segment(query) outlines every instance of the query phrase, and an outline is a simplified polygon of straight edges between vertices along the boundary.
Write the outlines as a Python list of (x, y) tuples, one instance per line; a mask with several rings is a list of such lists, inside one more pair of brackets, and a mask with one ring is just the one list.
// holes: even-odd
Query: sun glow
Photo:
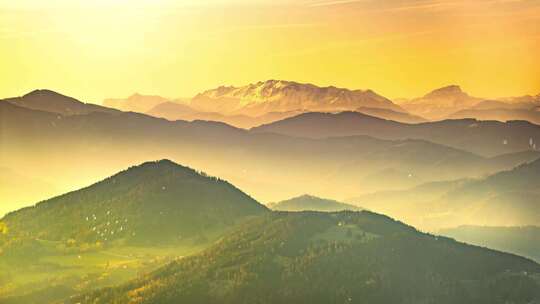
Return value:
[(452, 83), (460, 84), (471, 94), (488, 97), (513, 95), (536, 94), (540, 91), (540, 25), (540, 5), (533, 1), (409, 1), (405, 2), (355, 1), (292, 1), (168, 0), (152, 1), (148, 0), (50, 1), (24, 0), (0, 4), (0, 65), (3, 77), (0, 87), (1, 96), (21, 95), (34, 88), (51, 88), (98, 104), (105, 97), (126, 96), (136, 91), (174, 97), (190, 96), (209, 88), (224, 84), (239, 85), (265, 79), (285, 79), (354, 88), (372, 89), (388, 97), (407, 97), (421, 95), (434, 88)]

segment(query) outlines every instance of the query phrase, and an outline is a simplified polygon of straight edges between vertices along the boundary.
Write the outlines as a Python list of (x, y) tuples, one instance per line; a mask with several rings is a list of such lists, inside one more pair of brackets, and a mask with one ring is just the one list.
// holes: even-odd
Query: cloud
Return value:
[(505, 5), (512, 4), (526, 7), (537, 6), (540, 2), (533, 0), (405, 0), (401, 1), (395, 0), (381, 0), (377, 1), (373, 0), (316, 0), (305, 4), (309, 7), (316, 7), (335, 6), (359, 3), (367, 4), (367, 8), (377, 11), (398, 11), (435, 9), (457, 7), (464, 7), (478, 5), (491, 5), (496, 4)]
[(313, 7), (319, 7), (328, 6), (341, 5), (354, 3), (370, 1), (368, 0), (333, 0), (329, 1), (324, 1), (315, 3), (311, 3), (306, 6)]

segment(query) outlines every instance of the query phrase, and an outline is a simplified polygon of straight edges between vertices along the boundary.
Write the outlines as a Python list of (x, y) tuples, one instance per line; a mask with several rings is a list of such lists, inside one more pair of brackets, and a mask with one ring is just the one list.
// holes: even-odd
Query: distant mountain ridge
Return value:
[(144, 95), (136, 93), (126, 98), (111, 98), (103, 100), (103, 105), (107, 107), (115, 108), (124, 111), (131, 111), (135, 112), (144, 113), (150, 110), (154, 107), (160, 104), (166, 103), (171, 101), (168, 99), (160, 96), (154, 95)]
[(413, 99), (400, 103), (402, 107), (411, 113), (434, 120), (442, 119), (446, 118), (449, 114), (468, 108), (472, 107), (483, 100), (479, 98), (472, 97), (463, 91), (459, 85), (451, 85), (437, 89), (429, 93), (422, 97)]
[(204, 111), (215, 111), (232, 114), (244, 114), (256, 116), (271, 112), (306, 111), (337, 111), (352, 110), (362, 107), (380, 108), (403, 112), (401, 108), (388, 99), (377, 94), (370, 90), (354, 90), (332, 87), (319, 87), (312, 84), (304, 84), (290, 81), (274, 80), (267, 80), (240, 87), (228, 87), (224, 86), (198, 94), (192, 100), (190, 105), (196, 109)]
[(483, 246), (502, 251), (508, 252), (530, 258), (540, 263), (540, 226), (515, 226), (511, 227), (493, 226), (460, 226), (454, 228), (444, 229), (438, 232), (443, 235), (451, 237), (463, 242), (479, 246)]
[(490, 120), (495, 120), (504, 122), (508, 121), (519, 120), (527, 121), (535, 124), (540, 125), (540, 111), (534, 108), (530, 109), (518, 109), (506, 107), (499, 107), (501, 108), (487, 109), (478, 109), (472, 108), (459, 111), (450, 115), (449, 118), (454, 119), (462, 119), (473, 118), (485, 121)]
[(251, 129), (251, 132), (260, 133), (274, 133), (292, 136), (312, 138), (319, 138), (364, 135), (393, 140), (400, 139), (420, 139), (456, 148), (470, 151), (485, 156), (494, 156), (507, 153), (512, 153), (535, 149), (533, 144), (540, 143), (540, 126), (524, 121), (510, 121), (505, 123), (496, 121), (481, 121), (473, 119), (465, 119), (447, 120), (414, 124), (406, 124), (379, 118), (355, 112), (329, 113), (322, 113), (310, 112)]
[(351, 211), (357, 211), (362, 210), (362, 208), (352, 205), (340, 202), (333, 200), (320, 198), (315, 196), (309, 195), (304, 195), (268, 205), (272, 210), (285, 211), (309, 211), (332, 212), (348, 210)]
[(20, 97), (9, 98), (0, 100), (0, 102), (8, 102), (15, 105), (30, 109), (60, 114), (68, 116), (73, 115), (81, 115), (96, 112), (100, 112), (114, 114), (118, 113), (121, 111), (88, 103), (84, 103), (74, 98), (66, 96), (50, 90), (35, 90)]
[[(519, 110), (529, 112), (533, 112), (535, 107), (540, 106), (540, 95), (534, 96), (529, 95), (516, 97), (497, 98), (493, 99), (474, 97), (464, 92), (460, 86), (456, 85), (451, 85), (434, 90), (422, 97), (410, 99), (399, 100), (398, 104), (410, 113), (425, 117), (431, 120), (439, 120), (451, 118), (471, 118), (483, 120), (498, 120), (502, 121), (511, 120), (526, 119), (534, 115), (534, 113), (524, 113), (514, 112), (511, 110)], [(476, 112), (479, 110), (487, 110), (498, 111), (500, 115), (486, 115), (486, 113)], [(536, 120), (530, 122), (536, 123)]]
[[(442, 128), (436, 124), (414, 132), (400, 132), (416, 125), (402, 124), (354, 113), (337, 114), (338, 117), (365, 117), (369, 123), (365, 125), (360, 124), (360, 130), (373, 131), (376, 137), (398, 134), (399, 140), (383, 140), (368, 136), (336, 132), (336, 137), (315, 139), (281, 135), (265, 132), (250, 132), (221, 123), (201, 121), (170, 121), (132, 112), (121, 112), (114, 114), (95, 112), (85, 115), (66, 116), (23, 108), (10, 103), (0, 103), (0, 114), (3, 140), (16, 144), (2, 146), (2, 152), (9, 156), (1, 166), (15, 167), (21, 172), (31, 172), (33, 178), (41, 179), (54, 175), (56, 186), (71, 185), (64, 191), (76, 189), (113, 174), (129, 165), (151, 159), (169, 158), (193, 167), (204, 167), (213, 174), (229, 180), (263, 201), (278, 201), (308, 192), (327, 197), (353, 197), (366, 193), (384, 189), (399, 190), (427, 182), (480, 176), (511, 168), (535, 156), (530, 154), (514, 153), (521, 146), (512, 146), (514, 140), (528, 135), (513, 124), (494, 135), (495, 141), (484, 128), (471, 128), (472, 122), (468, 120), (449, 123), (456, 128)], [(502, 158), (488, 158), (448, 146), (460, 144), (455, 137), (442, 137), (448, 145), (435, 144), (424, 140), (403, 139), (428, 134), (460, 132), (467, 135), (470, 129), (476, 132), (467, 145), (461, 143), (462, 148), (497, 154), (512, 153)], [(332, 114), (309, 113), (303, 115), (330, 117), (329, 122), (314, 120), (316, 124), (307, 126), (307, 131), (322, 135), (340, 124), (333, 122)], [(485, 143), (501, 145), (504, 149), (484, 147)], [(396, 127), (377, 129), (378, 123)], [(502, 141), (508, 135), (509, 143), (506, 147)], [(529, 148), (529, 138), (523, 140)], [(358, 131), (347, 126), (346, 130)]]
[(243, 114), (227, 115), (216, 112), (203, 112), (195, 110), (186, 104), (174, 102), (166, 102), (157, 105), (145, 113), (147, 114), (156, 117), (164, 118), (172, 121), (179, 120), (193, 121), (195, 120), (216, 121), (223, 122), (235, 127), (247, 129), (293, 116), (294, 116), (302, 112), (300, 111), (278, 112), (271, 112), (255, 117)]
[(397, 217), (415, 225), (431, 228), (445, 228), (463, 225), (508, 226), (540, 225), (540, 160), (537, 154), (536, 159), (512, 169), (493, 174), (484, 178), (459, 180), (424, 184), (407, 190), (399, 191), (382, 191), (364, 195), (350, 201), (375, 211)]
[[(178, 99), (172, 100), (164, 97), (135, 94), (125, 99), (106, 99), (102, 104), (124, 111), (132, 111), (173, 120), (211, 120), (224, 122), (234, 126), (247, 129), (269, 123), (298, 114), (308, 112), (324, 112), (335, 113), (345, 111), (355, 111), (389, 120), (413, 124), (446, 119), (465, 118), (506, 121), (522, 119), (537, 123), (535, 108), (540, 107), (540, 95), (489, 99), (476, 97), (466, 94), (459, 85), (451, 85), (436, 89), (419, 98), (405, 99), (397, 99), (396, 103), (370, 90), (355, 90), (333, 87), (321, 87), (314, 85), (282, 80), (267, 80), (239, 87), (223, 86), (205, 91), (190, 99)], [(499, 111), (497, 115), (489, 114), (478, 110)]]
[(398, 112), (393, 110), (377, 108), (361, 107), (354, 111), (371, 116), (377, 117), (383, 119), (395, 121), (397, 122), (413, 124), (427, 122), (428, 120), (422, 117), (404, 112)]

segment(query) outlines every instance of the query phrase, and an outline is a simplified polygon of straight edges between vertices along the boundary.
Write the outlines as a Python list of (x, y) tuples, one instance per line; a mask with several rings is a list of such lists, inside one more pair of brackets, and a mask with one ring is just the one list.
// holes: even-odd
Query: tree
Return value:
[(6, 224), (2, 222), (0, 222), (0, 234), (7, 234), (8, 232), (8, 228)]

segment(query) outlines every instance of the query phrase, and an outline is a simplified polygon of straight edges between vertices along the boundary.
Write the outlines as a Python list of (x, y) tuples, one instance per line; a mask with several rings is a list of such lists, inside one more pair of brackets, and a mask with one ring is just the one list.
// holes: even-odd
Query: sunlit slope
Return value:
[(529, 303), (540, 299), (540, 287), (537, 277), (540, 273), (540, 265), (520, 257), (458, 243), (450, 239), (423, 234), (410, 227), (383, 216), (367, 212), (306, 213), (275, 213), (253, 220), (203, 253), (178, 261), (120, 287), (101, 290), (72, 299), (70, 303), (320, 303), (488, 303)]
[(24, 239), (58, 241), (93, 244), (98, 242), (106, 244), (121, 240), (133, 244), (166, 244), (204, 236), (233, 225), (239, 220), (247, 216), (259, 214), (266, 211), (265, 207), (227, 182), (201, 174), (189, 168), (181, 166), (167, 160), (149, 162), (128, 169), (86, 188), (44, 201), (35, 205), (9, 214), (2, 220), (10, 229), (4, 240), (9, 244), (12, 240)]
[[(277, 201), (307, 193), (323, 197), (344, 198), (375, 191), (405, 189), (425, 182), (470, 177), (477, 177), (509, 168), (535, 158), (533, 154), (520, 154), (502, 159), (482, 157), (469, 152), (422, 140), (383, 140), (365, 136), (360, 136), (312, 139), (265, 133), (250, 132), (220, 123), (198, 121), (194, 122), (178, 121), (173, 122), (137, 113), (108, 114), (95, 112), (85, 115), (66, 116), (24, 108), (8, 103), (0, 103), (2, 141), (10, 144), (0, 146), (0, 166), (7, 166), (28, 174), (33, 178), (49, 180), (49, 176), (54, 176), (54, 186), (63, 192), (80, 188), (111, 175), (130, 165), (152, 159), (168, 158), (191, 167), (203, 168), (212, 175), (223, 177), (262, 201)], [(21, 207), (18, 201), (6, 202), (15, 209)], [(404, 124), (388, 122), (400, 126)]]
[(473, 119), (447, 120), (415, 124), (407, 124), (390, 121), (354, 112), (344, 112), (335, 114), (327, 113), (306, 113), (252, 129), (253, 132), (270, 132), (287, 135), (314, 138), (320, 138), (338, 136), (366, 135), (386, 139), (420, 139), (461, 149), (486, 156), (494, 156), (506, 153), (511, 153), (534, 149), (534, 145), (540, 142), (540, 126), (524, 121), (510, 121), (505, 123), (496, 121), (481, 121)]
[(356, 206), (340, 202), (334, 200), (321, 198), (310, 195), (301, 195), (303, 196), (296, 197), (268, 205), (272, 210), (285, 211), (290, 211), (294, 212), (299, 211), (310, 211), (331, 212), (348, 210), (352, 211), (362, 209)]
[(368, 107), (393, 110), (399, 112), (406, 112), (388, 99), (370, 90), (351, 90), (343, 88), (329, 87), (320, 87), (315, 85), (281, 80), (266, 80), (240, 87), (221, 86), (215, 89), (208, 90), (195, 96), (190, 103), (192, 107), (198, 110), (210, 112), (218, 112), (226, 114), (244, 114), (252, 116), (264, 115), (270, 112), (307, 111), (339, 111), (352, 110), (362, 107)]

